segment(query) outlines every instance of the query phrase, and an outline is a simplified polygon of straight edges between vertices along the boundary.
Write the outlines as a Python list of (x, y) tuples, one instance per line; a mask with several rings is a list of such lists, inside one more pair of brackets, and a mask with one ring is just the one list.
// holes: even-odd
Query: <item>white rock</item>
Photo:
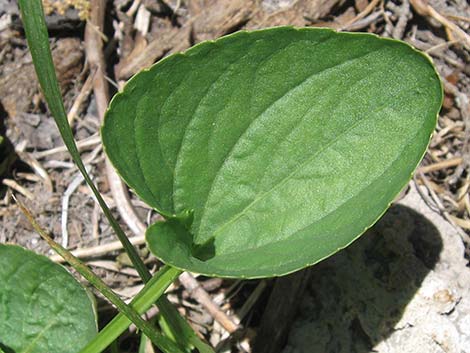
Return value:
[(303, 300), (298, 318), (292, 328), (284, 353), (409, 353), (470, 353), (470, 270), (464, 257), (464, 246), (456, 229), (426, 205), (415, 188), (413, 185), (405, 198), (391, 208), (377, 224), (350, 247), (313, 268), (312, 281)]

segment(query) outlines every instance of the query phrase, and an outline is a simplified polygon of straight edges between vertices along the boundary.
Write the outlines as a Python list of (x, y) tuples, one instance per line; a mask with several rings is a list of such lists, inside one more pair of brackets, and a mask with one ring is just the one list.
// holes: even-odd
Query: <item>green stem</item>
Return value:
[[(166, 265), (160, 269), (131, 302), (130, 304), (137, 313), (142, 314), (150, 308), (157, 299), (161, 297), (168, 286), (180, 275), (182, 271)], [(102, 330), (99, 333), (80, 353), (97, 353), (103, 351), (110, 343), (116, 339), (127, 329), (131, 322), (126, 316), (120, 313)]]
[(183, 353), (174, 342), (156, 331), (154, 327), (140, 317), (141, 313), (137, 313), (134, 308), (128, 305), (98, 277), (82, 262), (71, 253), (53, 240), (39, 225), (26, 207), (15, 198), (16, 202), (35, 230), (49, 245), (53, 249), (61, 256), (75, 269), (91, 284), (98, 290), (113, 304), (117, 307), (119, 311), (125, 315), (128, 320), (133, 322), (149, 339), (163, 351), (169, 353)]

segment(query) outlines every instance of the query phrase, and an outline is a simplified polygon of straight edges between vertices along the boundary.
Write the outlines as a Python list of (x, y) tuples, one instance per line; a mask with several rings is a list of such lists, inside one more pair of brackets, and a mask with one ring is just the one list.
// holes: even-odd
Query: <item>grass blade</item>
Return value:
[[(161, 297), (166, 289), (181, 273), (181, 271), (169, 266), (165, 266), (160, 269), (130, 303), (135, 310), (140, 314), (144, 313), (147, 310), (154, 304), (157, 299)], [(80, 353), (94, 353), (101, 352), (127, 329), (132, 322), (124, 315), (120, 313), (109, 323), (102, 329), (99, 333)]]
[(26, 35), (38, 79), (49, 108), (54, 118), (65, 144), (78, 168), (84, 177), (86, 182), (92, 191), (105, 215), (129, 256), (132, 262), (142, 279), (147, 280), (151, 277), (143, 262), (117, 222), (112, 215), (107, 205), (88, 174), (82, 161), (75, 142), (72, 131), (68, 122), (53, 63), (52, 56), (49, 45), (48, 34), (45, 22), (41, 0), (19, 0), (20, 9)]

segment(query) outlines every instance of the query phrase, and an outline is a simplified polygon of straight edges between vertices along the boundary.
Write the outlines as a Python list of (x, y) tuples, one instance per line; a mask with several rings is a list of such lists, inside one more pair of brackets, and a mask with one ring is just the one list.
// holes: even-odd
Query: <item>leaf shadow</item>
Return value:
[(14, 353), (16, 352), (12, 349), (0, 343), (0, 350), (1, 350), (5, 353)]
[(215, 239), (211, 237), (208, 241), (201, 245), (196, 244), (192, 239), (191, 244), (191, 255), (197, 259), (201, 261), (206, 261), (211, 259), (215, 256), (216, 252), (215, 244), (214, 243)]
[(311, 276), (304, 294), (283, 353), (368, 353), (374, 351), (374, 347), (392, 334), (403, 315), (407, 306), (412, 300), (428, 274), (432, 271), (439, 260), (443, 245), (442, 237), (437, 228), (427, 218), (408, 207), (401, 205), (393, 205), (379, 222), (349, 247), (308, 270)]

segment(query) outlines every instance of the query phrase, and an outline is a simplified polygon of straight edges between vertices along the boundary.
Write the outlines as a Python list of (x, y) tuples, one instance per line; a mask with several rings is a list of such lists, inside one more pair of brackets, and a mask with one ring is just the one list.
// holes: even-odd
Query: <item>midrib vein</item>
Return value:
[[(372, 178), (370, 182), (364, 185), (360, 190), (360, 191), (342, 201), (335, 209), (328, 212), (323, 215), (319, 218), (298, 229), (293, 231), (289, 236), (292, 236), (307, 229), (314, 224), (322, 220), (328, 216), (340, 207), (344, 206), (347, 203), (352, 200), (360, 194), (365, 190), (377, 180), (387, 173), (396, 161), (398, 159), (392, 159), (387, 167), (381, 174), (374, 178)], [(282, 238), (270, 243), (265, 244), (254, 248), (246, 249), (225, 254), (223, 255), (231, 255), (239, 253), (243, 253), (249, 250), (259, 249), (263, 247), (272, 245), (273, 243), (285, 241), (288, 239), (286, 238)], [(414, 139), (420, 133), (420, 129), (416, 129), (416, 132), (410, 140), (411, 142), (406, 145), (397, 155), (402, 155), (403, 151), (407, 149)], [(421, 126), (421, 129), (424, 125), (424, 122)], [(364, 231), (368, 229), (367, 227)]]
[[(207, 205), (213, 191), (216, 179), (218, 178), (225, 164), (239, 143), (242, 138), (249, 130), (252, 125), (267, 111), (278, 102), (280, 101), (290, 93), (316, 76), (320, 75), (324, 75), (329, 72), (340, 68), (347, 65), (351, 65), (358, 60), (375, 53), (382, 48), (379, 48), (360, 55), (314, 73), (308, 76), (296, 85), (292, 87), (275, 100), (254, 118), (241, 135), (237, 141), (228, 152), (223, 162), (212, 181), (203, 209), (200, 219), (201, 219), (200, 225), (198, 232), (201, 230), (208, 209)], [(288, 179), (307, 163), (312, 159), (316, 157), (318, 153), (322, 153), (323, 149), (304, 162), (291, 173), (284, 178), (275, 186), (269, 190), (263, 193), (260, 197), (255, 199), (240, 212), (230, 220), (225, 223), (214, 231), (211, 238), (215, 238), (219, 232), (221, 230), (244, 214), (245, 211), (252, 207), (252, 205), (256, 203), (267, 194), (274, 190)], [(327, 147), (336, 142), (337, 138), (329, 143)], [(367, 119), (358, 120), (357, 124)], [(349, 131), (348, 129), (339, 136), (341, 136)], [(356, 123), (351, 126), (351, 130), (355, 125)]]
[(43, 328), (35, 337), (30, 343), (21, 353), (29, 353), (33, 350), (35, 346), (37, 341), (54, 325), (59, 321), (55, 319), (53, 319), (45, 326)]
[(333, 139), (323, 148), (303, 162), (300, 165), (293, 169), (293, 171), (285, 177), (278, 183), (270, 189), (261, 194), (256, 198), (241, 211), (228, 221), (222, 225), (213, 232), (213, 239), (224, 230), (224, 229), (244, 215), (250, 209), (261, 200), (282, 186), (290, 180), (292, 176), (293, 176), (306, 165), (313, 161), (313, 160), (321, 155), (325, 151), (335, 144), (338, 140), (361, 124), (372, 118), (370, 116), (364, 119), (360, 119), (347, 128), (347, 129)]

